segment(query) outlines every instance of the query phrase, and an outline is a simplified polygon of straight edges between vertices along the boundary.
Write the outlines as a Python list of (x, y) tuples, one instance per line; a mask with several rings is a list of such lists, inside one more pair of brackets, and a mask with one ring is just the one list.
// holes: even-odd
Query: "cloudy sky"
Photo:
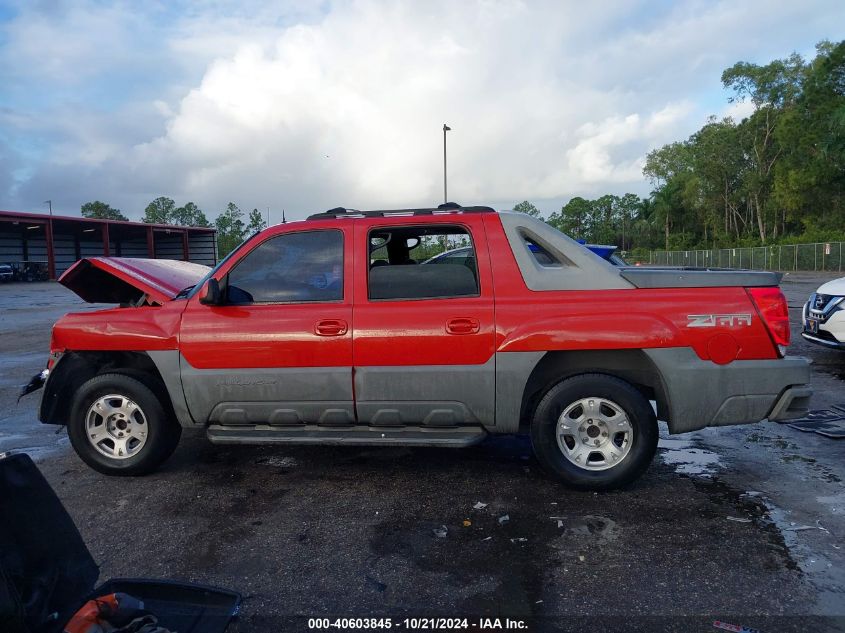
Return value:
[(0, 209), (47, 211), (43, 201), (52, 198), (54, 212), (76, 216), (83, 201), (103, 199), (136, 220), (152, 197), (168, 195), (180, 204), (193, 199), (212, 220), (230, 199), (245, 209), (270, 207), (274, 223), (285, 208), (289, 219), (338, 205), (364, 209), (438, 204), (442, 199), (442, 124), (449, 123), (449, 198), (465, 204), (490, 204), (504, 209), (527, 197), (548, 215), (573, 196), (649, 191), (640, 171), (647, 151), (696, 131), (710, 114), (742, 116), (745, 107), (729, 104), (719, 79), (722, 70), (740, 60), (763, 63), (794, 51), (811, 57), (817, 40), (845, 38), (845, 5), (841, 0), (688, 2), (479, 0), (384, 2), (256, 2), (252, 0), (132, 1), (0, 0)]

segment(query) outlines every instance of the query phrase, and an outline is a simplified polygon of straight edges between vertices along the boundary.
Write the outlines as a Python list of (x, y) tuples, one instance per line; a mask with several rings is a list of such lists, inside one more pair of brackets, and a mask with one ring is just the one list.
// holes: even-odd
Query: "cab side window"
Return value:
[(336, 230), (320, 230), (284, 234), (266, 240), (244, 257), (228, 275), (227, 301), (234, 304), (324, 302), (339, 301), (343, 299), (343, 232)]
[(370, 300), (404, 300), (446, 298), (478, 296), (479, 290), (475, 251), (470, 235), (466, 229), (460, 226), (430, 225), (425, 227), (402, 226), (398, 227), (379, 227), (370, 231), (368, 238), (370, 256), (369, 260), (368, 295)]

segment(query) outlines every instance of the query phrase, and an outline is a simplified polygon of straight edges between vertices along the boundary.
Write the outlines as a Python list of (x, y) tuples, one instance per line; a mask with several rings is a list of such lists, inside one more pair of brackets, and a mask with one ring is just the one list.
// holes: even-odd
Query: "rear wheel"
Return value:
[(68, 432), (73, 447), (82, 460), (99, 472), (111, 475), (140, 475), (154, 470), (173, 453), (181, 435), (181, 427), (168, 417), (160, 400), (150, 388), (138, 379), (122, 374), (107, 374), (89, 379), (78, 391), (71, 410)]
[(652, 461), (657, 448), (658, 434), (656, 418), (648, 400), (630, 384), (617, 378), (602, 374), (584, 374), (566, 379), (550, 388), (537, 406), (531, 425), (531, 439), (536, 456), (543, 466), (569, 486), (580, 489), (607, 490), (627, 485), (640, 476)]

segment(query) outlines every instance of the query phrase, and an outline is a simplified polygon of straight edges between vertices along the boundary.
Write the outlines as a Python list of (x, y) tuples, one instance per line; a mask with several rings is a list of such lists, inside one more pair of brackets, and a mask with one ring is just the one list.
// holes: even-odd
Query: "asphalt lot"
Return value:
[[(305, 630), (305, 617), (392, 617), (394, 621), (406, 615), (468, 617), (471, 625), (479, 616), (524, 619), (532, 630), (634, 630), (712, 631), (714, 618), (766, 631), (845, 631), (845, 443), (771, 423), (705, 430), (664, 438), (655, 464), (637, 484), (624, 491), (602, 494), (573, 492), (544, 477), (522, 438), (499, 438), (470, 449), (212, 447), (202, 436), (184, 436), (179, 449), (161, 471), (141, 479), (108, 478), (85, 467), (70, 449), (65, 433), (36, 421), (37, 394), (15, 404), (18, 387), (45, 365), (51, 323), (67, 310), (93, 309), (55, 283), (0, 285), (0, 451), (13, 449), (30, 451), (70, 512), (101, 569), (101, 580), (121, 576), (175, 578), (237, 589), (246, 597), (235, 631)], [(799, 273), (784, 279), (793, 325), (792, 353), (813, 359), (814, 409), (845, 402), (845, 354), (808, 344), (798, 335), (800, 306), (821, 282), (837, 276)], [(447, 536), (439, 539), (431, 532), (445, 524)]]

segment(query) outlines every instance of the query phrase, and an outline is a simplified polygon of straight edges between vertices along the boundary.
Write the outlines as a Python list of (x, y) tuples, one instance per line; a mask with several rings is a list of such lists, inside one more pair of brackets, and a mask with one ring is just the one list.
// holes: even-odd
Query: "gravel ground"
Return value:
[[(182, 579), (236, 589), (246, 597), (240, 618), (229, 631), (306, 630), (308, 617), (391, 617), (395, 628), (406, 628), (400, 618), (411, 616), (467, 617), (469, 628), (483, 629), (482, 617), (522, 620), (530, 630), (636, 630), (711, 631), (715, 619), (767, 631), (845, 631), (845, 492), (842, 442), (771, 423), (716, 429), (669, 437), (664, 431), (658, 458), (644, 477), (626, 491), (600, 494), (569, 491), (542, 475), (525, 439), (504, 437), (465, 450), (340, 447), (213, 447), (201, 435), (184, 437), (175, 455), (158, 473), (142, 478), (107, 478), (85, 467), (68, 446), (66, 435), (36, 421), (37, 395), (15, 404), (16, 388), (45, 365), (51, 322), (68, 310), (92, 309), (55, 283), (0, 285), (0, 450), (21, 449), (31, 453), (71, 513), (101, 570), (101, 580), (122, 576)], [(790, 274), (783, 279), (793, 323), (793, 353), (813, 359), (814, 409), (845, 402), (845, 354), (808, 344), (798, 335), (800, 304), (830, 275)], [(448, 532), (442, 539), (433, 533), (443, 525)]]

